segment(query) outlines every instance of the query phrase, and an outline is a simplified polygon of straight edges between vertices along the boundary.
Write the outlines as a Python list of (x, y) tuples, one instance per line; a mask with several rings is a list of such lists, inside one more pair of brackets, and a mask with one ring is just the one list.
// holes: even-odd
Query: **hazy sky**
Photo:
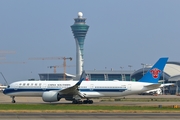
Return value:
[[(15, 51), (15, 54), (6, 54), (5, 59), (0, 60), (0, 62), (13, 62), (17, 64), (0, 64), (0, 70), (8, 81), (10, 82), (32, 78), (39, 79), (38, 73), (52, 73), (53, 69), (48, 68), (48, 66), (57, 65), (62, 65), (64, 60), (28, 60), (28, 58), (37, 57), (73, 57), (72, 61), (67, 60), (67, 65), (75, 66), (76, 62), (76, 52), (75, 41), (70, 26), (74, 24), (74, 18), (76, 18), (79, 11), (83, 12), (83, 17), (87, 18), (86, 22), (90, 27), (85, 40), (84, 49), (84, 70), (105, 70), (105, 66), (108, 71), (112, 68), (115, 70), (120, 70), (120, 67), (124, 67), (124, 70), (129, 70), (128, 65), (133, 65), (131, 69), (136, 70), (142, 68), (141, 63), (153, 64), (161, 57), (169, 57), (169, 61), (180, 61), (180, 57), (179, 53), (180, 49), (180, 0), (91, 0), (87, 1), (83, 0), (70, 0), (72, 1), (64, 0), (0, 0), (0, 50)], [(76, 71), (75, 67), (67, 67), (67, 72), (75, 75)], [(63, 67), (57, 68), (57, 72), (63, 72)], [(3, 77), (0, 76), (0, 83), (4, 83)], [(18, 64), (18, 62), (27, 62), (24, 64)]]

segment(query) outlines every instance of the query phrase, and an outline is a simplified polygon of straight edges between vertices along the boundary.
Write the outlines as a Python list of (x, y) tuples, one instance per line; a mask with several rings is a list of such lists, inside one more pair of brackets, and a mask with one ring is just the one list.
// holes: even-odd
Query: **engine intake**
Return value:
[(57, 91), (46, 91), (48, 92), (44, 92), (42, 95), (42, 98), (44, 102), (56, 102), (60, 100), (61, 99), (59, 95), (59, 92)]

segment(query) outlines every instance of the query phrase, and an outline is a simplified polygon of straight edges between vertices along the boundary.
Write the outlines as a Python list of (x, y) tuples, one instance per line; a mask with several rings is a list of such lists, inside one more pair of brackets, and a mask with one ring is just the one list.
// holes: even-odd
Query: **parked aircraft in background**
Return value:
[[(116, 81), (118, 80), (112, 81), (82, 81), (86, 78), (84, 70), (81, 76), (79, 81), (20, 81), (12, 83), (2, 92), (6, 95), (11, 96), (12, 100), (12, 103), (15, 103), (15, 98), (16, 96), (33, 97), (33, 96), (37, 97), (42, 97), (43, 101), (46, 102), (56, 102), (63, 98), (70, 101), (75, 104), (82, 104), (80, 103), (88, 104), (86, 103), (92, 104), (93, 102), (92, 98), (109, 97), (117, 97), (130, 95), (134, 94), (138, 94), (146, 91), (154, 89), (159, 88), (160, 84), (158, 84), (158, 81), (162, 73), (168, 59), (169, 58), (160, 58), (152, 68), (137, 82), (129, 81)], [(81, 99), (86, 99), (82, 101)]]
[(164, 87), (175, 85), (174, 83), (167, 83), (165, 84), (161, 84), (161, 86), (159, 88), (147, 91), (146, 90), (143, 94), (142, 92), (141, 95), (151, 94), (152, 95), (162, 95), (163, 93), (162, 94), (163, 88)]
[(0, 84), (0, 91), (2, 91), (6, 88), (8, 87)]

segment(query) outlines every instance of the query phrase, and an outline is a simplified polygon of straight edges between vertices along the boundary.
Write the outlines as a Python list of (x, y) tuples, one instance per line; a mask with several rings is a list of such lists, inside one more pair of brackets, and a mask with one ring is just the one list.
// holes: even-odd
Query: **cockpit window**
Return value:
[(8, 88), (10, 88), (9, 84), (7, 87)]

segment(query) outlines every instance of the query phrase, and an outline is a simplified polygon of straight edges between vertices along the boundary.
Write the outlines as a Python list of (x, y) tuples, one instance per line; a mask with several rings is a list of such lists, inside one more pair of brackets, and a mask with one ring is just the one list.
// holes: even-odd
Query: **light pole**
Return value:
[[(130, 72), (131, 70), (132, 65), (128, 65), (129, 68), (130, 66)], [(131, 80), (131, 72), (130, 74), (130, 82)]]
[[(122, 81), (124, 81), (123, 75), (122, 72), (121, 73)], [(120, 67), (121, 69), (121, 71), (122, 71), (124, 67)]]
[[(47, 80), (49, 81), (49, 70), (48, 68)], [(51, 66), (49, 66), (47, 67), (51, 69)]]
[(146, 64), (142, 63), (141, 64), (143, 67), (143, 77), (144, 75), (144, 68)]
[(130, 66), (130, 71), (132, 66), (133, 65), (128, 65), (129, 68)]
[(165, 92), (164, 91), (164, 71), (163, 74), (163, 96)]

